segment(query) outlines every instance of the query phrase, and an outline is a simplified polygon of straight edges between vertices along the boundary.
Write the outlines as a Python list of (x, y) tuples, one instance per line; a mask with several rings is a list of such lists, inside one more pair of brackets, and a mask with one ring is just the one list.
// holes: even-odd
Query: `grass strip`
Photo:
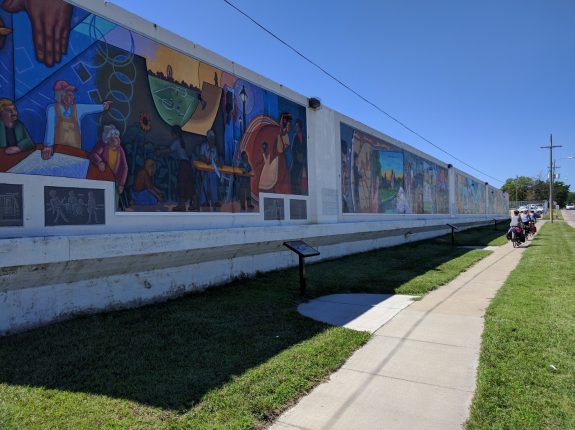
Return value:
[(574, 281), (575, 230), (564, 223), (547, 224), (543, 228), (497, 295), (487, 311), (478, 376), (478, 385), (467, 426), (468, 430), (483, 429), (574, 429), (575, 425), (575, 295)]
[[(79, 318), (25, 333), (0, 339), (0, 429), (170, 429), (191, 428), (214, 429), (242, 429), (261, 428), (343, 364), (348, 357), (369, 339), (369, 334), (331, 326), (303, 317), (296, 310), (302, 300), (299, 296), (297, 269), (267, 273), (171, 301), (135, 309)], [(450, 281), (490, 252), (451, 247), (449, 238), (444, 237), (308, 265), (308, 292), (313, 297), (327, 294), (357, 292), (423, 294)], [(505, 232), (490, 229), (479, 236), (488, 242)]]

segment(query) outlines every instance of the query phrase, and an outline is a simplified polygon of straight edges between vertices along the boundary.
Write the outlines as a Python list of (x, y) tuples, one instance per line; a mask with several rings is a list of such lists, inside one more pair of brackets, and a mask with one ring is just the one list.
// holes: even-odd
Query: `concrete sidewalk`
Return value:
[(461, 429), (469, 414), (469, 408), (473, 397), (480, 350), (485, 310), (509, 274), (517, 265), (525, 248), (515, 248), (509, 243), (501, 247), (444, 287), (432, 292), (403, 310), (375, 332), (371, 340), (351, 357), (327, 382), (320, 385), (277, 419), (271, 430), (293, 430), (340, 429), (344, 430), (399, 429)]

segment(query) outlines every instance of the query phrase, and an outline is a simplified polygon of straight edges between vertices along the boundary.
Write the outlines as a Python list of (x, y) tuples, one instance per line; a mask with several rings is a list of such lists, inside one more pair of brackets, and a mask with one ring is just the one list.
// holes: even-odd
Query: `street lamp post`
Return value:
[(239, 94), (240, 98), (242, 102), (243, 116), (243, 126), (244, 130), (242, 130), (242, 135), (245, 131), (245, 129), (247, 125), (246, 120), (246, 101), (248, 97), (246, 92), (245, 90), (245, 86), (242, 85), (242, 89)]

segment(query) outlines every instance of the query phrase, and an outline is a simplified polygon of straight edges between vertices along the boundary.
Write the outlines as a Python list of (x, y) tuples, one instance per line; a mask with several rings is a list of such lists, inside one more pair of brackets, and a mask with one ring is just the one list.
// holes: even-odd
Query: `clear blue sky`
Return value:
[[(539, 147), (549, 144), (549, 135), (553, 132), (553, 143), (564, 147), (553, 151), (562, 179), (575, 185), (575, 159), (559, 159), (575, 155), (575, 0), (492, 0), (472, 1), (450, 0), (360, 0), (353, 2), (338, 0), (292, 0), (288, 2), (256, 0), (229, 0), (240, 9), (354, 89), (434, 143), (480, 170), (501, 180), (518, 175), (546, 178), (550, 152)], [(161, 26), (304, 95), (320, 97), (325, 105), (430, 154), (498, 187), (503, 184), (474, 171), (448, 156), (395, 123), (333, 81), (259, 28), (221, 0), (164, 0), (160, 1), (114, 0), (115, 4)]]

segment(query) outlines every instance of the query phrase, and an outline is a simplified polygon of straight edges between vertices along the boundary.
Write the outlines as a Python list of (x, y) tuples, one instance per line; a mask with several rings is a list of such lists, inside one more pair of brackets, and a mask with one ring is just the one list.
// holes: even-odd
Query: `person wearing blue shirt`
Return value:
[(66, 145), (77, 148), (81, 148), (81, 123), (84, 116), (89, 114), (100, 113), (108, 110), (112, 101), (104, 101), (101, 105), (95, 104), (76, 104), (74, 94), (76, 87), (63, 80), (59, 80), (54, 84), (55, 103), (47, 107), (47, 121), (46, 132), (42, 154), (42, 159), (48, 159), (52, 156), (54, 144)]

